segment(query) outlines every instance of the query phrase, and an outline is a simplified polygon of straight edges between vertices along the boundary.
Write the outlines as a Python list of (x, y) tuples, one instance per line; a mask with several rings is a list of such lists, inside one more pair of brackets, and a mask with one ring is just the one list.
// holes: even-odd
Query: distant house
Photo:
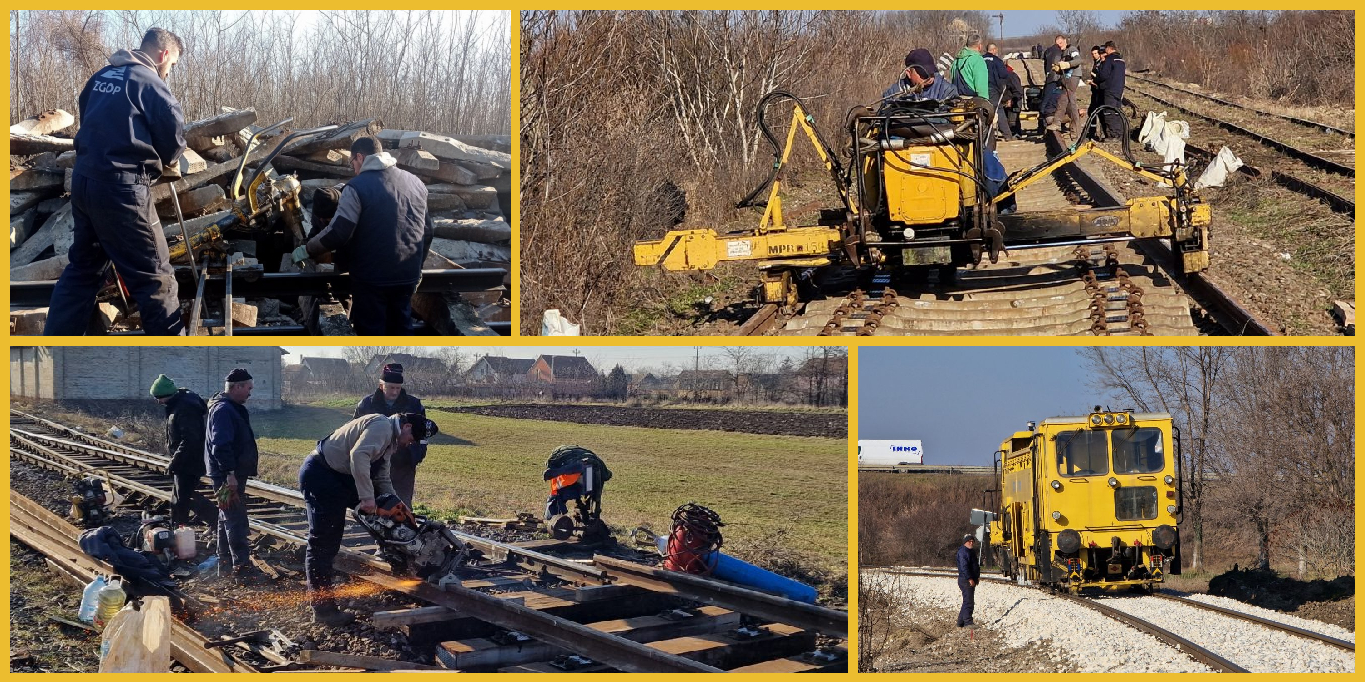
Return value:
[(682, 370), (673, 382), (673, 395), (680, 397), (685, 397), (715, 401), (724, 401), (734, 397), (734, 383), (733, 376), (728, 370)]
[(437, 380), (447, 374), (449, 369), (443, 361), (435, 358), (427, 358), (404, 353), (394, 353), (390, 354), (376, 355), (366, 364), (364, 371), (365, 377), (373, 377), (377, 382), (385, 364), (397, 363), (403, 366), (405, 378), (412, 377), (420, 377), (427, 380)]
[(644, 398), (663, 399), (673, 397), (673, 393), (676, 383), (672, 377), (661, 377), (651, 373), (632, 375), (632, 382), (629, 389), (630, 396)]
[(467, 382), (474, 384), (521, 384), (528, 381), (528, 374), (536, 361), (532, 359), (511, 358), (499, 356), (484, 356), (475, 362), (467, 371), (465, 375)]
[(337, 381), (350, 375), (352, 369), (347, 360), (339, 358), (315, 357), (302, 357), (300, 365), (299, 378), (312, 382), (318, 382)]
[(541, 355), (536, 358), (527, 374), (531, 381), (535, 382), (555, 384), (579, 384), (595, 381), (598, 377), (598, 372), (586, 358), (579, 356)]

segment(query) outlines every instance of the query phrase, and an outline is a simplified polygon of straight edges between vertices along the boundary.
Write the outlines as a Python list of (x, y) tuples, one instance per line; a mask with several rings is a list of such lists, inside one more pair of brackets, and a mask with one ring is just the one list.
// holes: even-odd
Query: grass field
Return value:
[[(427, 459), (418, 469), (417, 502), (446, 513), (501, 516), (523, 512), (542, 513), (549, 486), (540, 479), (548, 453), (561, 444), (578, 444), (598, 452), (615, 474), (604, 494), (605, 518), (616, 530), (627, 532), (642, 524), (666, 532), (672, 510), (690, 500), (712, 507), (725, 519), (726, 544), (738, 551), (758, 552), (783, 549), (818, 556), (828, 569), (845, 565), (847, 541), (847, 484), (844, 440), (833, 439), (587, 425), (430, 412), (442, 432), (431, 443)], [(287, 407), (281, 411), (252, 414), (262, 456), (261, 477), (270, 482), (295, 486), (298, 464), (316, 442), (350, 417), (351, 406), (329, 404)]]

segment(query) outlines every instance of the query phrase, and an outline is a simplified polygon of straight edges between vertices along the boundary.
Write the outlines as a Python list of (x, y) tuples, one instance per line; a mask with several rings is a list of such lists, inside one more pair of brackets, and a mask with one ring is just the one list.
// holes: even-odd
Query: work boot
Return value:
[(355, 619), (354, 615), (337, 608), (335, 601), (326, 600), (315, 603), (313, 607), (313, 623), (325, 625), (332, 627), (339, 627), (352, 623)]
[(1053, 117), (1047, 117), (1046, 122), (1045, 129), (1048, 131), (1052, 131), (1056, 132), (1060, 131), (1061, 127), (1060, 122)]

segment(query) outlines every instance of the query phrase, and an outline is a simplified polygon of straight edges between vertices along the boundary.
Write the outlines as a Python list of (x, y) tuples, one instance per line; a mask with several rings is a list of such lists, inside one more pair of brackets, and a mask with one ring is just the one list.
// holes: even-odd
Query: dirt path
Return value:
[(847, 415), (840, 414), (729, 410), (725, 409), (665, 409), (620, 407), (593, 405), (509, 404), (469, 407), (446, 407), (432, 408), (448, 412), (477, 414), (484, 416), (518, 419), (529, 419), (600, 425), (692, 430), (714, 430), (765, 435), (784, 435), (835, 438), (847, 438)]

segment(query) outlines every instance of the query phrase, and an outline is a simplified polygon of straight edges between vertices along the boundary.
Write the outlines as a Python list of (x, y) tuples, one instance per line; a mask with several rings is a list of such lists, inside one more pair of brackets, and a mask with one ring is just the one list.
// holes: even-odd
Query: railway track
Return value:
[[(1270, 334), (1274, 333), (1213, 283), (1198, 275), (1176, 280), (1159, 265), (1170, 260), (1159, 243), (1118, 238), (1014, 249), (994, 264), (984, 261), (979, 268), (958, 272), (954, 283), (941, 282), (931, 274), (922, 278), (868, 283), (851, 272), (836, 273), (826, 285), (827, 298), (809, 302), (797, 312), (785, 314), (775, 305), (766, 305), (738, 329), (741, 335), (835, 336), (994, 335), (1181, 336), (1204, 334)], [(1035, 183), (1019, 194), (1019, 213), (1120, 204), (1123, 199), (1103, 182), (1088, 161), (1081, 161), (1053, 183)], [(999, 152), (1007, 168), (1028, 168), (1044, 161), (1044, 146), (1033, 141), (1001, 142)]]
[[(1152, 623), (1095, 599), (1051, 590), (1047, 594), (1093, 609), (1145, 632), (1188, 654), (1197, 661), (1223, 672), (1248, 672), (1240, 666), (1190, 641)], [(1248, 622), (1297, 637), (1315, 641), (1342, 650), (1354, 653), (1356, 645), (1352, 642), (1252, 614), (1203, 602), (1173, 594), (1159, 591), (1139, 596), (1118, 596), (1107, 598), (1103, 601), (1119, 603), (1126, 599), (1159, 599)], [(927, 568), (914, 570), (888, 569), (881, 572), (896, 575), (927, 577), (957, 578), (956, 570)], [(1002, 576), (982, 575), (983, 581), (1014, 586), (1015, 582)]]
[(1354, 139), (1354, 132), (1316, 121), (1271, 112), (1240, 104), (1224, 99), (1173, 85), (1134, 73), (1129, 73), (1126, 78), (1143, 83), (1153, 85), (1185, 95), (1210, 102), (1230, 108), (1238, 109), (1256, 115), (1263, 116), (1330, 133)]
[[(360, 581), (425, 602), (427, 606), (371, 614), (373, 625), (402, 629), (412, 642), (422, 638), (435, 647), (436, 660), (447, 668), (473, 671), (564, 672), (566, 659), (576, 671), (697, 672), (739, 671), (758, 672), (845, 671), (846, 665), (847, 616), (844, 612), (783, 599), (714, 580), (676, 574), (597, 554), (591, 562), (563, 558), (532, 548), (457, 532), (458, 536), (483, 551), (492, 561), (468, 569), (461, 585), (444, 588), (389, 575), (387, 564), (368, 554), (374, 548), (367, 535), (351, 531), (345, 537), (337, 568)], [(169, 501), (170, 478), (164, 474), (167, 458), (89, 435), (31, 414), (11, 411), (11, 459), (70, 477), (99, 474), (129, 499), (123, 504), (155, 511)], [(295, 547), (306, 544), (306, 525), (298, 491), (252, 480), (248, 485), (252, 531)], [(50, 512), (27, 514), (29, 526), (12, 526), (10, 534), (63, 565), (91, 569), (89, 559), (60, 538), (79, 532)], [(294, 669), (300, 661), (275, 661), (262, 669)], [(233, 660), (239, 670), (252, 668), (253, 660)], [(533, 639), (500, 636), (507, 632), (526, 634)], [(676, 609), (678, 603), (699, 603), (705, 606)], [(203, 637), (189, 633), (186, 646)], [(190, 645), (191, 663), (199, 659)]]

